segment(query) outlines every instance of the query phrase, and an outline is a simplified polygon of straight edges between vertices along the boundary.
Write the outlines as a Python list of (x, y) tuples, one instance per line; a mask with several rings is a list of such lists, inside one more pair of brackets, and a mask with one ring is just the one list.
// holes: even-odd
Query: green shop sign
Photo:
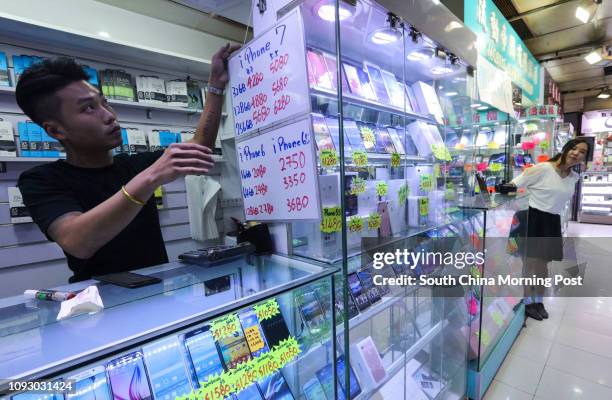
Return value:
[(477, 36), (477, 42), (479, 54), (508, 74), (513, 82), (522, 89), (524, 98), (531, 104), (537, 104), (540, 92), (540, 65), (532, 55), (507, 20), (491, 0), (464, 0), (464, 9), (465, 23)]

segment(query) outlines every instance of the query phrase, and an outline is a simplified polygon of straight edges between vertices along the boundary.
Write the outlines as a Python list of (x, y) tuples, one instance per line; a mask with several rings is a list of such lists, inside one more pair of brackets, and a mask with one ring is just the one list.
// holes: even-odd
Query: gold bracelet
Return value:
[(133, 203), (138, 205), (140, 206), (144, 206), (146, 203), (137, 199), (127, 192), (125, 186), (122, 186), (121, 189), (122, 192), (127, 199)]

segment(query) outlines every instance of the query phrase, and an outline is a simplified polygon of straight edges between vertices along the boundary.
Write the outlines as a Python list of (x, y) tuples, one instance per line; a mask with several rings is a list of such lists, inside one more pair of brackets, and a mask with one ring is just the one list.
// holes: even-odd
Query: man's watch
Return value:
[(224, 89), (220, 89), (212, 86), (207, 86), (207, 92), (221, 96), (225, 95), (224, 94)]

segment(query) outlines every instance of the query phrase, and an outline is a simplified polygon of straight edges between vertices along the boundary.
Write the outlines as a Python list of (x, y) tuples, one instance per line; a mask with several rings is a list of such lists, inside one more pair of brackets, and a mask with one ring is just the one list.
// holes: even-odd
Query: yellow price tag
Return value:
[(358, 216), (354, 215), (349, 218), (348, 225), (349, 231), (354, 232), (361, 232), (363, 229), (364, 224), (362, 218)]
[(331, 233), (340, 231), (342, 227), (342, 212), (340, 207), (327, 207), (323, 209), (323, 217), (321, 222), (320, 227), (321, 232), (326, 233)]
[(432, 144), (431, 147), (432, 152), (435, 158), (439, 160), (446, 161), (451, 161), (452, 157), (446, 146), (443, 144)]
[(255, 352), (263, 348), (265, 346), (258, 324), (253, 326), (247, 327), (244, 331), (245, 336), (248, 344), (248, 346), (251, 352)]
[(378, 196), (386, 196), (388, 193), (388, 184), (385, 182), (377, 182), (376, 187), (376, 191)]
[(338, 154), (333, 150), (325, 149), (327, 150), (323, 150), (320, 154), (321, 165), (324, 167), (332, 167), (338, 165)]
[(351, 194), (354, 195), (358, 195), (366, 192), (366, 183), (364, 179), (357, 177), (356, 177), (352, 180), (351, 187)]
[(433, 168), (433, 172), (434, 178), (438, 178), (441, 177), (441, 172), (440, 165), (438, 164), (434, 164)]
[(381, 224), (381, 217), (379, 213), (374, 212), (369, 215), (368, 220), (368, 229), (376, 229), (380, 228)]
[(376, 142), (375, 135), (372, 129), (368, 127), (361, 127), (360, 131), (365, 147), (368, 148), (374, 147)]
[(158, 208), (159, 209), (163, 208), (163, 190), (162, 186), (160, 186), (156, 188), (154, 192), (154, 197), (157, 209)]
[(270, 299), (262, 303), (254, 306), (254, 311), (260, 323), (265, 320), (270, 319), (280, 313), (279, 305), (275, 299)]
[(425, 216), (428, 215), (429, 211), (429, 199), (425, 197), (426, 198), (419, 198), (419, 213), (421, 216)]
[(352, 156), (353, 160), (353, 164), (358, 167), (366, 167), (368, 164), (368, 156), (366, 152), (359, 150), (353, 152)]
[(228, 380), (234, 391), (237, 394), (248, 387), (255, 382), (255, 374), (253, 368), (252, 359), (247, 362), (239, 365), (231, 372), (232, 377)]
[(424, 192), (428, 192), (432, 190), (433, 183), (432, 182), (432, 175), (430, 174), (424, 174), (419, 176), (419, 189)]
[(400, 167), (401, 161), (400, 153), (394, 152), (391, 157), (391, 166), (392, 168), (396, 168)]
[(490, 149), (499, 149), (500, 147), (499, 143), (492, 141), (488, 143), (487, 147)]
[(404, 204), (406, 201), (409, 194), (409, 186), (408, 188), (407, 184), (402, 184), (402, 185), (399, 190), (398, 195), (398, 199), (400, 206)]
[(215, 340), (218, 340), (232, 335), (240, 329), (240, 324), (238, 319), (235, 314), (231, 314), (212, 321), (210, 330), (212, 335)]
[(498, 172), (503, 170), (503, 165), (500, 163), (492, 163), (489, 168), (492, 172)]

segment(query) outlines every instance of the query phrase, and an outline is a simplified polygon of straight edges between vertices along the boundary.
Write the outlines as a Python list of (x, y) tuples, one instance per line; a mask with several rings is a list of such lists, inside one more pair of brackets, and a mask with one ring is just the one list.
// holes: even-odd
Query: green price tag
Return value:
[(419, 214), (422, 216), (427, 216), (429, 212), (429, 199), (425, 197), (426, 198), (419, 198)]
[(366, 152), (359, 150), (358, 151), (354, 151), (352, 155), (354, 165), (358, 167), (366, 167), (368, 164), (368, 156)]
[(356, 177), (352, 180), (351, 187), (351, 194), (354, 195), (358, 195), (366, 192), (366, 182), (363, 178)]
[(381, 224), (381, 217), (379, 213), (373, 212), (375, 213), (371, 213), (368, 217), (368, 229), (376, 229), (380, 228)]
[(400, 153), (394, 152), (391, 157), (391, 166), (392, 168), (396, 168), (400, 167), (401, 161)]
[(499, 143), (492, 141), (488, 143), (487, 147), (490, 149), (499, 149), (500, 146)]
[(424, 192), (428, 192), (431, 191), (433, 184), (432, 179), (432, 175), (430, 174), (424, 174), (419, 176), (419, 189)]
[(409, 194), (409, 188), (407, 184), (402, 184), (402, 185), (399, 190), (398, 195), (398, 201), (400, 205), (403, 205), (406, 201)]
[(433, 174), (434, 178), (438, 178), (441, 177), (441, 172), (440, 165), (438, 164), (434, 164), (433, 169)]
[(550, 147), (550, 142), (547, 138), (547, 140), (542, 141), (539, 145), (542, 150), (545, 151)]
[(321, 222), (320, 227), (321, 232), (326, 233), (331, 233), (341, 231), (342, 225), (342, 213), (340, 207), (327, 207), (323, 209), (323, 217)]
[(323, 150), (320, 154), (321, 164), (324, 167), (332, 167), (338, 165), (338, 154), (333, 150), (325, 149), (327, 150)]
[(368, 148), (375, 147), (376, 140), (374, 132), (371, 128), (367, 127), (363, 127), (361, 128), (360, 129), (360, 133), (362, 137), (365, 147)]
[(240, 329), (240, 324), (238, 319), (235, 314), (231, 314), (212, 321), (210, 329), (214, 340), (218, 340), (232, 335)]
[(452, 157), (449, 151), (445, 145), (443, 144), (432, 144), (431, 147), (432, 152), (435, 158), (439, 160), (446, 161), (451, 161)]
[(348, 225), (349, 231), (354, 232), (361, 232), (363, 229), (364, 223), (362, 218), (356, 215), (349, 217)]
[(503, 165), (499, 163), (492, 163), (489, 168), (493, 172), (498, 172), (503, 170)]
[(279, 314), (280, 312), (279, 306), (275, 299), (270, 299), (265, 302), (254, 306), (254, 310), (259, 322), (269, 319)]
[(376, 191), (378, 196), (386, 196), (388, 193), (388, 184), (385, 182), (377, 182), (376, 185)]
[(487, 346), (491, 343), (490, 342), (491, 339), (489, 334), (486, 330), (482, 332), (479, 335), (483, 344), (486, 346)]
[(491, 313), (491, 316), (494, 322), (498, 327), (502, 327), (504, 325), (504, 321), (502, 315), (497, 311), (495, 311)]

